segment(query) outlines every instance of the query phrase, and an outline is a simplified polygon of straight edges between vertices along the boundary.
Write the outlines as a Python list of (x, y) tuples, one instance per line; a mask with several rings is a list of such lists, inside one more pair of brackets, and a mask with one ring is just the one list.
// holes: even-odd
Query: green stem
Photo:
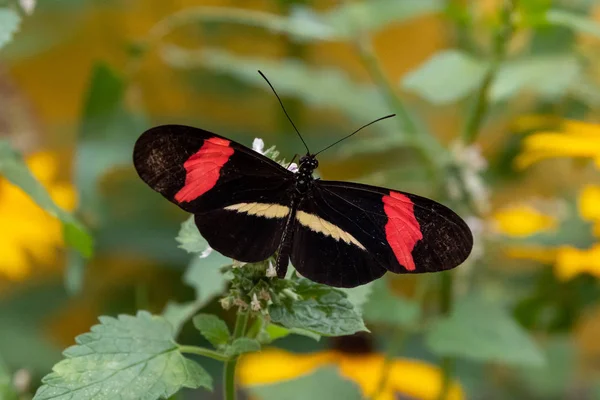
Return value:
[(178, 347), (180, 352), (185, 353), (198, 355), (214, 359), (220, 361), (228, 361), (230, 358), (222, 354), (213, 350), (208, 349), (196, 346), (184, 345), (179, 345)]
[[(235, 375), (238, 357), (236, 356), (226, 360), (224, 367), (224, 382), (225, 400), (235, 400), (236, 398)], [(249, 318), (249, 311), (238, 311), (233, 334), (233, 340), (237, 339), (243, 336), (245, 333)]]
[(375, 391), (369, 400), (377, 400), (384, 390), (388, 382), (392, 364), (395, 357), (401, 350), (404, 344), (405, 337), (406, 337), (403, 333), (396, 330), (392, 339), (390, 345), (385, 354), (384, 362), (381, 369), (381, 373), (380, 378)]
[[(462, 133), (463, 142), (468, 145), (475, 142), (480, 131), (489, 107), (489, 93), (494, 80), (506, 55), (506, 48), (514, 30), (512, 19), (517, 0), (505, 0), (501, 13), (501, 23), (495, 32), (492, 47), (492, 57), (490, 66), (477, 92), (474, 103)], [(442, 274), (441, 280), (440, 311), (442, 315), (449, 315), (452, 311), (454, 303), (453, 289), (454, 285), (454, 274), (450, 271)], [(443, 357), (441, 364), (443, 375), (442, 387), (439, 396), (439, 400), (446, 400), (453, 376), (455, 360), (451, 357)]]
[(473, 106), (462, 133), (462, 139), (465, 144), (472, 144), (476, 139), (481, 130), (482, 124), (489, 107), (489, 103), (488, 99), (491, 86), (497, 75), (501, 65), (505, 58), (507, 45), (513, 33), (514, 29), (512, 22), (512, 17), (516, 0), (505, 0), (505, 4), (501, 12), (502, 23), (495, 32), (492, 47), (492, 57), (489, 67), (477, 92)]
[[(453, 302), (454, 275), (451, 270), (441, 273), (440, 294), (440, 314), (444, 315), (448, 315), (452, 312)], [(454, 365), (454, 359), (451, 357), (443, 357), (442, 359), (441, 366), (443, 375), (442, 384), (438, 399), (441, 400), (446, 400), (453, 375)]]

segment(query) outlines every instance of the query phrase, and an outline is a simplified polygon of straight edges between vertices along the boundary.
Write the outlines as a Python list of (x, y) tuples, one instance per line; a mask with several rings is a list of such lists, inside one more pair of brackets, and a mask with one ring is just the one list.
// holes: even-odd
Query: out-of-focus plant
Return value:
[[(35, 398), (158, 398), (170, 396), (181, 388), (212, 388), (206, 357), (225, 362), (225, 387), (229, 397), (233, 396), (238, 355), (253, 352), (240, 362), (239, 382), (255, 396), (269, 400), (285, 396), (335, 398), (387, 398), (399, 394), (425, 398), (500, 397), (565, 398), (570, 389), (592, 392), (595, 378), (571, 380), (577, 365), (573, 340), (567, 336), (600, 298), (595, 278), (598, 274), (598, 194), (596, 165), (598, 161), (596, 125), (576, 121), (593, 116), (599, 104), (596, 48), (600, 26), (593, 18), (593, 2), (553, 2), (545, 0), (503, 0), (474, 2), (423, 0), (343, 2), (325, 11), (286, 2), (280, 13), (224, 7), (196, 7), (182, 10), (159, 21), (147, 35), (130, 47), (131, 60), (122, 72), (99, 61), (93, 69), (80, 126), (74, 167), (75, 183), (80, 200), (76, 215), (93, 227), (98, 250), (119, 244), (157, 259), (180, 263), (188, 257), (170, 250), (173, 233), (145, 225), (141, 228), (112, 213), (111, 201), (102, 190), (101, 181), (109, 174), (129, 166), (133, 141), (150, 124), (136, 101), (138, 78), (149, 57), (158, 55), (167, 65), (190, 76), (190, 91), (199, 71), (249, 87), (263, 87), (256, 70), (264, 70), (281, 94), (308, 106), (335, 111), (339, 117), (362, 122), (390, 112), (398, 113), (397, 124), (381, 125), (339, 147), (336, 161), (344, 162), (350, 155), (376, 161), (394, 153), (396, 162), (361, 174), (360, 179), (388, 186), (413, 185), (422, 193), (447, 203), (469, 219), (477, 244), (471, 260), (454, 272), (435, 277), (388, 279), (348, 292), (317, 286), (295, 275), (283, 281), (268, 279), (269, 262), (241, 266), (209, 250), (190, 220), (182, 225), (179, 239), (181, 247), (194, 254), (183, 281), (195, 291), (193, 301), (168, 303), (160, 316), (141, 311), (136, 316), (103, 317), (90, 333), (80, 336), (45, 381)], [(390, 78), (371, 37), (393, 25), (436, 13), (457, 45), (438, 52), (398, 80)], [(0, 172), (63, 224), (66, 242), (72, 249), (67, 282), (81, 289), (84, 258), (91, 256), (92, 240), (77, 218), (57, 207), (6, 141), (0, 147)], [(222, 45), (188, 47), (192, 37), (180, 42), (177, 33), (235, 25), (264, 31), (283, 40), (292, 51), (279, 58), (242, 54)], [(367, 327), (378, 337), (381, 348), (352, 356), (347, 348), (297, 355), (262, 349), (281, 338), (351, 334)], [(358, 74), (335, 66), (319, 67), (300, 56), (308, 47), (345, 43), (372, 82), (357, 81)], [(9, 41), (32, 6), (30, 1), (0, 3), (0, 48)], [(444, 129), (428, 122), (428, 114), (449, 111), (459, 119), (463, 129)], [(215, 300), (237, 312), (233, 329), (206, 309)], [(190, 338), (180, 333), (190, 320), (212, 348), (183, 343)], [(0, 363), (0, 395), (17, 396), (14, 378)], [(152, 214), (155, 206), (150, 202), (129, 209), (128, 217)], [(405, 384), (403, 370), (415, 367), (414, 386)], [(522, 115), (552, 114), (530, 125)], [(369, 374), (356, 373), (357, 364), (368, 368)], [(125, 192), (137, 201), (142, 192)], [(403, 48), (388, 48), (390, 52), (404, 53)], [(509, 130), (527, 131), (520, 136)], [(50, 193), (53, 188), (41, 179)]]

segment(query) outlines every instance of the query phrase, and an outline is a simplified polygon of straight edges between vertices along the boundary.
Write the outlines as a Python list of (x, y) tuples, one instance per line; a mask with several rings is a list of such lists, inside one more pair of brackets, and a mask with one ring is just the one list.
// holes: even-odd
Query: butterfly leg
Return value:
[(287, 218), (280, 244), (278, 248), (275, 266), (278, 278), (283, 279), (286, 275), (291, 253), (291, 249), (293, 241), (294, 223), (297, 210), (297, 203), (294, 198), (290, 207), (290, 212)]

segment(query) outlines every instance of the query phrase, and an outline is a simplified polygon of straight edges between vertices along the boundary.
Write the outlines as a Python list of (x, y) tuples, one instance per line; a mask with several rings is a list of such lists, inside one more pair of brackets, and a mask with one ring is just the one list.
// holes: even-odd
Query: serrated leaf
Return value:
[(426, 344), (435, 353), (442, 356), (460, 357), (481, 362), (495, 362), (510, 365), (533, 366), (540, 366), (544, 364), (544, 358), (539, 348), (526, 331), (502, 308), (484, 301), (476, 296), (460, 299), (451, 315), (434, 322), (426, 335)]
[(21, 154), (14, 150), (6, 140), (0, 140), (0, 175), (4, 176), (10, 182), (19, 187), (38, 205), (51, 215), (59, 219), (62, 223), (65, 240), (68, 245), (78, 251), (82, 256), (87, 258), (91, 257), (93, 250), (93, 239), (86, 229), (73, 215), (57, 206), (42, 184), (33, 176), (26, 164)]
[(0, 8), (0, 49), (1, 49), (12, 40), (13, 36), (18, 30), (21, 22), (21, 18), (19, 14), (14, 10), (9, 8)]
[(600, 38), (600, 24), (584, 15), (573, 13), (565, 10), (555, 9), (546, 11), (545, 16), (545, 21), (550, 24), (557, 25), (572, 29), (577, 32), (591, 35)]
[(315, 283), (303, 278), (297, 281), (295, 290), (302, 300), (283, 299), (281, 304), (272, 304), (269, 309), (271, 320), (275, 323), (291, 329), (296, 328), (305, 329), (324, 336), (334, 336), (349, 335), (361, 331), (368, 331), (359, 313), (348, 299), (346, 294), (340, 290), (332, 288), (328, 286)]
[(227, 284), (227, 280), (220, 270), (220, 267), (231, 264), (231, 259), (227, 258), (216, 251), (212, 251), (208, 257), (202, 258), (194, 256), (183, 277), (183, 281), (194, 288), (196, 293), (196, 299), (192, 302), (184, 304), (178, 304), (170, 301), (162, 314), (174, 328), (177, 334), (185, 322), (192, 318), (195, 313), (202, 308), (217, 296), (225, 291)]
[(438, 52), (416, 69), (408, 73), (401, 81), (403, 88), (414, 92), (430, 102), (436, 104), (448, 104), (463, 98), (476, 89), (481, 83), (487, 69), (486, 63), (480, 61), (461, 51), (452, 49)]
[(231, 345), (228, 346), (225, 350), (225, 355), (230, 357), (239, 355), (244, 353), (255, 352), (260, 351), (261, 347), (260, 343), (257, 340), (249, 338), (238, 338), (233, 341)]
[[(348, 117), (359, 121), (372, 120), (373, 116), (390, 111), (389, 107), (375, 87), (359, 84), (350, 80), (343, 71), (332, 69), (319, 69), (310, 67), (298, 60), (282, 60), (274, 61), (262, 58), (242, 57), (225, 51), (213, 49), (206, 49), (199, 53), (191, 53), (172, 46), (164, 49), (163, 55), (168, 62), (176, 66), (191, 66), (198, 64), (217, 71), (221, 74), (228, 74), (248, 84), (269, 90), (261, 76), (257, 72), (260, 68), (272, 82), (277, 82), (277, 90), (280, 95), (297, 97), (309, 105), (317, 107), (332, 107), (346, 113)], [(374, 129), (385, 129), (386, 124), (374, 125)], [(387, 128), (397, 136), (402, 136), (398, 131)]]
[(193, 319), (193, 324), (208, 341), (216, 348), (227, 344), (231, 335), (226, 323), (217, 316), (209, 314), (198, 314)]
[(555, 54), (551, 55), (543, 55), (505, 62), (501, 68), (496, 78), (492, 83), (490, 91), (490, 101), (504, 101), (516, 96), (520, 91), (527, 90), (544, 97), (552, 99), (567, 92), (570, 86), (575, 83), (581, 71), (581, 67), (573, 54)]
[(194, 216), (192, 215), (187, 220), (182, 223), (178, 234), (175, 240), (179, 243), (178, 247), (189, 253), (201, 253), (208, 249), (208, 243), (201, 235), (194, 221)]
[(369, 299), (363, 308), (363, 316), (365, 320), (371, 323), (388, 324), (394, 326), (405, 327), (409, 327), (415, 323), (420, 317), (420, 308), (418, 304), (412, 301), (392, 293), (385, 281), (386, 280), (380, 280), (374, 283), (372, 293)]
[(117, 318), (107, 317), (100, 317), (101, 324), (92, 327), (91, 332), (76, 337), (77, 344), (65, 350), (64, 354), (66, 358), (54, 366), (53, 371), (42, 380), (43, 384), (38, 390), (34, 399), (39, 400), (51, 399), (56, 400), (88, 399), (107, 400), (118, 398), (122, 400), (149, 400), (167, 398), (184, 387), (212, 389), (212, 379), (200, 365), (182, 355), (172, 337), (172, 327), (163, 319), (142, 311), (135, 316), (122, 315)]
[(360, 390), (355, 383), (341, 377), (339, 373), (332, 367), (325, 367), (317, 370), (311, 374), (294, 379), (270, 385), (253, 386), (249, 387), (249, 391), (253, 396), (262, 400), (328, 400), (332, 399), (359, 400), (363, 398)]

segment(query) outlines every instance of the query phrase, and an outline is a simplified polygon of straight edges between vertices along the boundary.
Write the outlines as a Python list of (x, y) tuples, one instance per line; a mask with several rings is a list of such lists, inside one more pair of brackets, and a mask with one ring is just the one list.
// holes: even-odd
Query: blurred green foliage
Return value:
[[(82, 335), (45, 381), (77, 386), (81, 381), (62, 382), (68, 371), (95, 370), (89, 385), (101, 382), (105, 365), (115, 361), (111, 327), (125, 329), (139, 340), (118, 355), (129, 361), (135, 349), (148, 353), (155, 368), (171, 363), (173, 374), (159, 376), (150, 368), (137, 378), (161, 382), (161, 391), (134, 384), (127, 398), (170, 396), (180, 388), (210, 387), (209, 375), (219, 377), (218, 365), (185, 358), (176, 343), (206, 344), (189, 320), (199, 312), (219, 315), (217, 320), (194, 322), (206, 340), (230, 355), (255, 350), (268, 343), (298, 351), (317, 351), (334, 343), (319, 335), (348, 334), (369, 328), (375, 351), (394, 357), (417, 358), (440, 366), (445, 377), (460, 381), (468, 398), (516, 398), (549, 399), (598, 398), (597, 336), (599, 328), (597, 275), (589, 272), (566, 281), (551, 270), (558, 261), (508, 257), (506, 248), (542, 248), (546, 258), (565, 245), (584, 251), (598, 243), (591, 222), (581, 217), (577, 197), (582, 186), (599, 182), (597, 169), (587, 161), (560, 160), (523, 170), (514, 167), (514, 158), (524, 150), (523, 142), (540, 127), (523, 123), (525, 117), (543, 114), (560, 121), (574, 117), (594, 126), (600, 104), (597, 48), (600, 32), (598, 1), (529, 0), (499, 1), (383, 0), (347, 2), (281, 1), (251, 2), (39, 1), (32, 14), (21, 1), (0, 1), (0, 61), (7, 72), (0, 72), (0, 175), (26, 192), (38, 205), (61, 221), (66, 250), (48, 261), (50, 272), (35, 263), (24, 281), (0, 280), (0, 399), (29, 399), (68, 345), (101, 315), (131, 314), (142, 308), (162, 317), (141, 313), (135, 317), (103, 318), (96, 331), (102, 344), (91, 357), (82, 346), (93, 334)], [(388, 277), (365, 287), (335, 292), (307, 282), (295, 283), (306, 308), (277, 303), (271, 310), (272, 323), (251, 326), (257, 340), (241, 338), (225, 345), (223, 326), (233, 326), (234, 312), (222, 310), (217, 299), (225, 295), (231, 276), (220, 271), (232, 262), (215, 252), (199, 259), (206, 247), (190, 219), (176, 232), (184, 216), (141, 184), (131, 167), (131, 151), (136, 138), (149, 126), (165, 122), (190, 123), (246, 143), (259, 136), (289, 159), (302, 148), (256, 70), (261, 69), (275, 85), (312, 150), (325, 147), (360, 124), (394, 111), (397, 121), (377, 125), (323, 154), (319, 174), (328, 179), (349, 179), (409, 191), (436, 198), (475, 220), (476, 251), (471, 260), (448, 276)], [(258, 398), (360, 398), (359, 388), (339, 376), (334, 368), (326, 368), (292, 381), (249, 389)], [(518, 202), (538, 205), (541, 199), (557, 201), (538, 207), (557, 218), (557, 227), (523, 237), (503, 235), (490, 229), (495, 211)], [(26, 165), (28, 155), (41, 151), (59, 155), (62, 180), (72, 181), (80, 198), (74, 213), (60, 208)], [(132, 364), (120, 364), (110, 386), (114, 391), (130, 382)], [(476, 143), (489, 168), (475, 169), (464, 148)], [(14, 384), (18, 370), (26, 370), (33, 380), (25, 388)], [(11, 213), (0, 185), (0, 218)], [(45, 387), (35, 398), (61, 395)], [(322, 307), (326, 295), (338, 314)], [(1, 226), (7, 238), (11, 237), (11, 226)], [(38, 243), (14, 243), (26, 249)]]

